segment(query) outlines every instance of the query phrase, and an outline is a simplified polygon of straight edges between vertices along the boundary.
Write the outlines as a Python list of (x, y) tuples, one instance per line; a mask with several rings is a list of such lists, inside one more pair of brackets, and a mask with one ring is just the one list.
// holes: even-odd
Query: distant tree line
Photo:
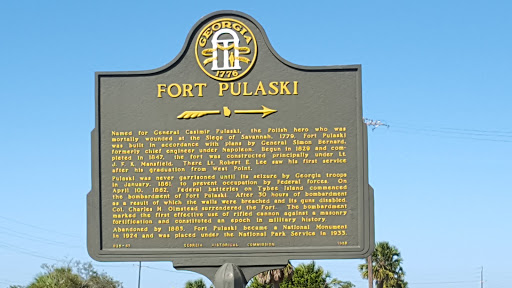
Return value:
[[(319, 266), (313, 261), (308, 264), (301, 264), (295, 268), (290, 264), (283, 268), (262, 272), (249, 281), (248, 288), (347, 288), (352, 288), (356, 286), (349, 281), (342, 281), (336, 278), (332, 278), (330, 273)], [(373, 277), (376, 288), (407, 288), (408, 284), (405, 280), (405, 273), (402, 267), (403, 260), (400, 253), (396, 247), (391, 245), (387, 242), (378, 242), (372, 256)], [(200, 278), (199, 280), (187, 282), (185, 288), (205, 288), (208, 286)], [(368, 279), (368, 262), (366, 258), (365, 264), (362, 264), (358, 267), (363, 279)]]
[[(42, 272), (27, 286), (12, 285), (8, 288), (123, 288), (122, 283), (114, 279), (105, 273), (98, 272), (91, 263), (83, 263), (79, 261), (71, 261), (68, 263), (60, 266), (44, 264)], [(356, 286), (348, 281), (344, 281), (331, 277), (330, 273), (319, 266), (314, 261), (307, 264), (301, 264), (294, 268), (290, 263), (282, 269), (269, 270), (259, 274), (249, 281), (248, 288), (351, 288)], [(379, 242), (372, 255), (373, 277), (377, 288), (407, 288), (408, 284), (405, 280), (405, 273), (402, 267), (403, 260), (398, 249), (387, 242)], [(186, 282), (185, 288), (207, 288), (207, 284), (201, 279)], [(368, 261), (358, 267), (362, 277), (368, 280)], [(213, 288), (212, 284), (209, 288)]]
[[(315, 262), (312, 262), (308, 264), (301, 264), (295, 268), (290, 264), (281, 269), (270, 270), (259, 274), (249, 281), (248, 288), (273, 288), (275, 287), (290, 288), (354, 288), (353, 284), (349, 282), (345, 282), (331, 277), (329, 271), (324, 271), (322, 267), (317, 266)], [(188, 281), (185, 286), (185, 288), (208, 288), (202, 279), (199, 279), (194, 281)]]
[(91, 263), (82, 263), (79, 261), (71, 261), (70, 263), (60, 266), (44, 264), (42, 267), (44, 272), (36, 276), (36, 278), (27, 286), (13, 285), (8, 288), (123, 288), (122, 283), (113, 279), (112, 277), (104, 273), (100, 273), (94, 269)]

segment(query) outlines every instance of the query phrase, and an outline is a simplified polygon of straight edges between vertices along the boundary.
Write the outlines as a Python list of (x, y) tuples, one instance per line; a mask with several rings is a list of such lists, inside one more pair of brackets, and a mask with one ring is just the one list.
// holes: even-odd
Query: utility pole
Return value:
[(484, 284), (483, 277), (483, 265), (481, 268), (481, 288), (483, 288), (483, 282)]
[(373, 288), (373, 268), (372, 261), (372, 257), (371, 255), (367, 257), (368, 265), (368, 274), (369, 288)]
[(139, 269), (138, 284), (138, 288), (140, 288), (141, 273), (141, 261), (139, 261)]

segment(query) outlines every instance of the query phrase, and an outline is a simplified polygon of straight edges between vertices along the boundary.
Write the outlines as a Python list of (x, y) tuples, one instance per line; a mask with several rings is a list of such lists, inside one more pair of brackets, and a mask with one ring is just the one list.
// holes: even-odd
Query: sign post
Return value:
[[(88, 196), (88, 249), (92, 258), (99, 261), (172, 261), (175, 268), (201, 272), (222, 287), (237, 287), (237, 283), (262, 271), (283, 266), (291, 259), (326, 259), (365, 258), (374, 250), (373, 191), (368, 183), (366, 127), (362, 118), (361, 69), (359, 65), (309, 67), (293, 64), (281, 58), (273, 49), (262, 27), (249, 15), (232, 11), (221, 11), (205, 16), (192, 28), (179, 55), (167, 65), (150, 71), (128, 72), (96, 72), (96, 126), (92, 133), (92, 189)], [(239, 275), (231, 281), (220, 283), (223, 274)]]

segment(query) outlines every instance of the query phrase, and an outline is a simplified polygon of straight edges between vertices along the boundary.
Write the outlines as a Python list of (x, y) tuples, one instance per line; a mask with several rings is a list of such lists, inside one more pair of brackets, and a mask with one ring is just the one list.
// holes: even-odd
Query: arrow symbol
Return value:
[(207, 115), (218, 114), (222, 113), (221, 112), (220, 110), (206, 110), (204, 111), (185, 111), (178, 116), (176, 117), (179, 119), (193, 119)]
[[(201, 117), (208, 115), (221, 114), (221, 110), (200, 110), (198, 111), (185, 111), (176, 117), (179, 119), (193, 119)], [(271, 109), (262, 105), (263, 110), (234, 110), (234, 113), (239, 114), (262, 114), (262, 119), (269, 115), (273, 113), (277, 112), (277, 110)], [(232, 112), (228, 107), (223, 107), (224, 115), (226, 117), (230, 117)]]
[(269, 108), (262, 105), (263, 110), (234, 110), (234, 113), (237, 114), (262, 114), (262, 118), (264, 118), (269, 115), (278, 111)]

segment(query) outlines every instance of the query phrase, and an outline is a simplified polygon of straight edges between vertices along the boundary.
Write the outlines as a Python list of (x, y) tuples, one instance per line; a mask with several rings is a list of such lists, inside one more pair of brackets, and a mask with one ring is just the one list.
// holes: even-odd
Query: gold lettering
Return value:
[(194, 86), (198, 88), (199, 88), (198, 97), (203, 97), (203, 88), (207, 86), (207, 84), (205, 83), (195, 83)]
[(223, 96), (223, 92), (228, 90), (229, 86), (228, 87), (228, 83), (219, 83), (219, 96)]
[(221, 27), (221, 23), (217, 23), (219, 22), (215, 23), (212, 25), (212, 30), (215, 31), (220, 30), (222, 26)]
[(263, 83), (260, 81), (256, 90), (254, 94), (256, 97), (260, 91), (262, 94), (260, 95), (265, 96), (268, 94), (265, 91), (265, 89)]
[(244, 37), (246, 41), (246, 42), (248, 45), (251, 41), (252, 39), (253, 38), (248, 35), (244, 35)]
[[(106, 186), (110, 192), (113, 230), (112, 241), (106, 245), (127, 245), (115, 241), (134, 238), (150, 242), (156, 238), (179, 239), (172, 248), (181, 247), (195, 248), (205, 246), (197, 241), (218, 238), (218, 242), (207, 244), (212, 247), (239, 247), (238, 239), (246, 238), (243, 246), (262, 247), (275, 247), (283, 244), (281, 239), (277, 246), (271, 239), (289, 236), (292, 246), (305, 237), (323, 237), (336, 245), (352, 245), (351, 241), (338, 238), (355, 232), (346, 223), (352, 203), (348, 193), (351, 181), (344, 167), (339, 166), (316, 172), (318, 166), (325, 164), (343, 164), (349, 162), (352, 150), (345, 140), (350, 131), (345, 127), (296, 127), (244, 128), (235, 126), (210, 130), (190, 127), (172, 130), (133, 130), (107, 131), (112, 148), (111, 163), (112, 174)], [(270, 93), (277, 95), (298, 95), (298, 81), (260, 82), (243, 82), (219, 83), (219, 96), (223, 96), (225, 90), (233, 95), (264, 96)], [(202, 96), (207, 83), (169, 84), (157, 84), (157, 97), (161, 98), (165, 92), (172, 98)], [(274, 165), (284, 165), (288, 172), (276, 174), (257, 174)], [(153, 225), (149, 231), (146, 225)], [(143, 171), (149, 175), (137, 173)]]
[(277, 95), (279, 92), (279, 88), (277, 87), (278, 83), (279, 82), (270, 82), (269, 84), (269, 88), (273, 90), (273, 92), (269, 90), (268, 94), (271, 95)]
[(237, 23), (233, 23), (232, 27), (235, 31), (240, 32), (242, 27), (241, 26), (241, 25)]
[(162, 97), (161, 93), (166, 91), (166, 84), (157, 84), (158, 89), (157, 96), (158, 98), (162, 98)]
[[(201, 47), (204, 47), (206, 45), (207, 41), (207, 39), (202, 37), (201, 36), (199, 43)], [(205, 33), (207, 32), (203, 33), (203, 36)]]
[(281, 95), (285, 95), (284, 91), (286, 90), (286, 95), (291, 95), (291, 94), (287, 86), (290, 82), (289, 81), (283, 82), (285, 81), (281, 81), (280, 84), (280, 93)]
[(188, 97), (193, 97), (194, 95), (192, 94), (192, 90), (193, 88), (191, 84), (183, 84), (183, 96), (185, 97), (190, 96)]
[[(181, 86), (175, 83), (174, 83), (170, 85), (169, 84), (167, 91), (168, 95), (171, 97), (175, 98), (180, 96), (182, 91), (182, 90)], [(175, 86), (177, 90), (177, 94), (173, 94), (172, 91), (173, 86), (174, 88)]]
[(230, 28), (231, 30), (231, 22), (223, 21), (222, 24), (222, 28)]
[[(235, 83), (230, 83), (231, 89), (231, 94), (234, 96), (239, 96), (241, 93), (241, 83), (239, 82)], [(235, 92), (234, 85), (237, 84), (238, 86), (238, 91)]]
[(248, 83), (246, 82), (244, 82), (243, 85), (244, 86), (243, 91), (243, 96), (252, 96), (253, 94), (252, 92), (248, 93), (247, 92), (247, 87)]
[(213, 33), (213, 30), (212, 32), (211, 28), (207, 28), (204, 32), (203, 35), (206, 39), (205, 38), (205, 42), (207, 38), (208, 40), (209, 38)]

